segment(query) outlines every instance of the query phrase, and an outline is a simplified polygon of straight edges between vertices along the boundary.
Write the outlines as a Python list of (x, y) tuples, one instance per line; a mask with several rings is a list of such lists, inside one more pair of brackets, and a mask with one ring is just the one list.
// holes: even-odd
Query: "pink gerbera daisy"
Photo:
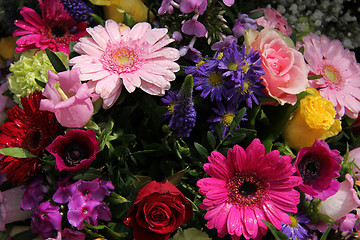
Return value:
[(93, 28), (86, 28), (92, 38), (87, 37), (81, 38), (79, 42), (74, 46), (74, 50), (82, 55), (73, 58), (68, 62), (76, 68), (80, 68), (81, 72), (80, 78), (83, 82), (89, 80), (88, 84), (103, 100), (103, 108), (110, 108), (119, 97), (123, 84), (128, 92), (132, 92), (138, 87), (147, 93), (153, 95), (164, 95), (166, 90), (170, 88), (170, 82), (176, 78), (174, 72), (179, 71), (179, 65), (175, 62), (179, 57), (179, 52), (176, 48), (163, 47), (174, 41), (167, 34), (167, 28), (162, 28), (152, 29), (150, 24), (146, 22), (137, 23), (132, 29), (122, 24), (118, 24), (114, 21), (110, 19), (105, 22), (105, 27), (99, 25)]
[(337, 118), (341, 118), (345, 114), (351, 118), (355, 119), (360, 111), (360, 64), (358, 64), (354, 53), (344, 48), (339, 40), (334, 40), (330, 41), (327, 37), (323, 35), (320, 37), (312, 33), (312, 34), (303, 37), (303, 44), (305, 48), (304, 56), (310, 68), (310, 75), (323, 75), (323, 77), (318, 79), (309, 81), (310, 86), (316, 88), (320, 88), (319, 93), (325, 98), (329, 99), (333, 104), (337, 113)]
[(300, 177), (292, 176), (296, 170), (291, 164), (292, 157), (288, 155), (280, 157), (278, 151), (272, 151), (265, 155), (265, 149), (259, 139), (255, 139), (245, 150), (237, 145), (229, 150), (226, 157), (216, 151), (212, 152), (208, 159), (210, 163), (204, 164), (204, 170), (212, 177), (201, 179), (196, 183), (201, 194), (206, 195), (204, 201), (200, 204), (200, 208), (208, 211), (205, 215), (205, 219), (208, 221), (207, 225), (210, 229), (217, 228), (219, 237), (223, 237), (227, 234), (230, 234), (233, 240), (238, 239), (243, 235), (246, 239), (254, 238), (258, 239), (267, 233), (267, 228), (263, 221), (267, 221), (274, 225), (277, 229), (281, 229), (282, 223), (289, 224), (291, 221), (289, 215), (285, 212), (297, 213), (297, 205), (300, 200), (300, 193), (293, 188), (297, 186), (302, 182)]
[(86, 34), (86, 28), (87, 24), (84, 22), (77, 22), (68, 14), (60, 0), (39, 0), (39, 4), (42, 10), (42, 17), (40, 17), (36, 11), (30, 8), (24, 6), (20, 12), (24, 19), (25, 20), (17, 20), (13, 23), (19, 28), (14, 31), (13, 36), (23, 36), (17, 40), (17, 46), (15, 50), (17, 53), (31, 49), (39, 48), (42, 50), (48, 48), (55, 52), (60, 51), (67, 53), (69, 53), (69, 43), (72, 41), (77, 41), (78, 39)]

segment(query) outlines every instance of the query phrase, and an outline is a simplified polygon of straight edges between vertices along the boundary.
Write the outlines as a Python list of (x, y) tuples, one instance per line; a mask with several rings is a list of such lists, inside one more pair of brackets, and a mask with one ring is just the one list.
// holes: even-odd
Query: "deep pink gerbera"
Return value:
[(123, 24), (118, 24), (114, 21), (110, 19), (105, 22), (105, 27), (99, 25), (93, 28), (86, 28), (91, 37), (87, 37), (81, 38), (79, 42), (74, 46), (74, 50), (82, 55), (70, 59), (69, 64), (81, 69), (80, 79), (88, 82), (89, 87), (95, 91), (103, 100), (103, 108), (109, 108), (117, 101), (123, 85), (128, 92), (133, 92), (136, 88), (140, 88), (147, 93), (153, 95), (164, 95), (166, 90), (170, 89), (170, 81), (175, 80), (175, 72), (180, 69), (179, 65), (175, 62), (180, 56), (178, 49), (165, 46), (174, 41), (167, 34), (167, 28), (160, 28), (152, 29), (150, 24), (145, 22), (136, 23), (131, 29)]
[(322, 97), (329, 99), (333, 104), (336, 110), (338, 119), (345, 114), (351, 118), (355, 119), (360, 111), (360, 66), (355, 57), (355, 53), (344, 48), (339, 40), (334, 40), (330, 41), (327, 37), (323, 35), (320, 37), (314, 34), (311, 34), (303, 37), (303, 44), (305, 48), (304, 55), (310, 69), (310, 75), (323, 75), (323, 77), (318, 79), (309, 81), (310, 86), (318, 89)]
[(17, 20), (13, 23), (19, 28), (14, 31), (13, 36), (23, 36), (17, 40), (17, 46), (15, 50), (16, 52), (20, 52), (37, 48), (44, 49), (48, 48), (54, 51), (61, 51), (69, 54), (69, 43), (72, 41), (76, 41), (81, 37), (87, 34), (86, 29), (87, 24), (84, 22), (77, 22), (68, 14), (60, 0), (39, 0), (39, 4), (42, 10), (42, 17), (40, 17), (36, 11), (30, 8), (24, 6), (20, 12), (24, 19), (25, 20)]
[(231, 235), (232, 239), (239, 239), (242, 235), (247, 239), (254, 238), (258, 239), (267, 233), (267, 228), (263, 221), (264, 220), (273, 224), (277, 229), (281, 229), (283, 223), (290, 224), (291, 220), (287, 212), (297, 213), (297, 205), (300, 200), (300, 193), (293, 188), (297, 186), (301, 183), (301, 178), (297, 176), (291, 176), (296, 170), (291, 164), (292, 157), (288, 155), (280, 157), (278, 151), (272, 151), (265, 155), (265, 149), (259, 139), (255, 139), (245, 150), (241, 147), (237, 145), (229, 150), (226, 157), (216, 151), (212, 152), (208, 159), (209, 163), (204, 164), (204, 170), (212, 177), (201, 179), (196, 183), (201, 194), (206, 195), (204, 201), (200, 204), (200, 208), (209, 211), (204, 215), (209, 229), (217, 228), (219, 237), (223, 237), (227, 234)]

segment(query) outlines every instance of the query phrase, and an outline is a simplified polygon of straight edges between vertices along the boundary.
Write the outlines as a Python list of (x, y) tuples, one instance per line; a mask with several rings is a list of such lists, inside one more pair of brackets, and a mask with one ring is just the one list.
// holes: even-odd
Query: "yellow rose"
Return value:
[(130, 13), (136, 22), (143, 22), (147, 21), (148, 13), (150, 14), (150, 20), (153, 20), (155, 16), (152, 13), (148, 11), (148, 7), (144, 4), (142, 0), (91, 0), (89, 1), (95, 5), (103, 5), (104, 7), (104, 13), (105, 19), (112, 19), (117, 22), (119, 23), (123, 22), (123, 19), (124, 13), (121, 12), (122, 10), (127, 12)]
[(295, 149), (312, 146), (316, 138), (324, 140), (329, 137), (337, 135), (341, 130), (341, 123), (339, 119), (335, 119), (336, 113), (333, 104), (329, 100), (322, 97), (316, 89), (308, 87), (307, 91), (310, 95), (307, 96), (300, 100), (300, 105), (289, 121), (283, 132), (282, 136), (289, 146)]

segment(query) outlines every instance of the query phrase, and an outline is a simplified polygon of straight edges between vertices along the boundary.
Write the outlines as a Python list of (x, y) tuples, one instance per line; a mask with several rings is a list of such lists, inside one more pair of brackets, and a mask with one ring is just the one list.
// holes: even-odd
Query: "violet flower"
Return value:
[(96, 157), (96, 155), (99, 151), (99, 144), (96, 140), (96, 136), (93, 129), (85, 130), (75, 129), (71, 129), (63, 136), (59, 136), (45, 149), (55, 156), (56, 162), (56, 168), (60, 171), (78, 171), (84, 168), (89, 167)]
[(32, 213), (31, 218), (31, 230), (33, 233), (37, 233), (43, 238), (53, 237), (54, 232), (55, 232), (61, 228), (62, 215), (59, 211), (59, 207), (55, 205), (53, 205), (48, 201), (47, 201), (40, 204), (37, 210)]
[(237, 38), (232, 35), (228, 35), (223, 41), (220, 41), (215, 43), (211, 46), (211, 50), (214, 50), (222, 52), (225, 49), (231, 46), (232, 42), (238, 43), (237, 42)]
[(70, 16), (78, 22), (87, 22), (87, 24), (91, 23), (93, 20), (92, 16), (90, 15), (94, 14), (94, 11), (90, 7), (86, 5), (86, 3), (81, 0), (61, 0), (64, 6), (64, 9), (68, 12)]
[(25, 185), (22, 189), (24, 192), (24, 194), (22, 198), (22, 203), (21, 208), (24, 210), (29, 210), (36, 209), (45, 196), (45, 195), (48, 191), (47, 187), (43, 185), (43, 178), (41, 177), (36, 177), (29, 183)]
[(183, 24), (181, 28), (182, 32), (188, 35), (194, 35), (197, 37), (205, 37), (207, 33), (206, 27), (201, 23), (198, 21), (194, 19), (189, 19), (191, 20), (188, 20), (184, 23)]
[(296, 159), (294, 164), (297, 170), (297, 175), (302, 177), (303, 183), (299, 185), (299, 189), (305, 193), (317, 198), (324, 200), (333, 195), (339, 190), (340, 184), (335, 178), (339, 176), (339, 172), (341, 168), (340, 164), (343, 158), (339, 154), (339, 150), (331, 150), (328, 145), (324, 140), (320, 140), (316, 139), (312, 147), (305, 147), (301, 148), (297, 155)]
[(183, 13), (189, 13), (194, 11), (196, 13), (202, 15), (206, 9), (207, 7), (207, 0), (181, 0), (180, 3), (180, 11)]
[(25, 211), (21, 209), (22, 199), (21, 199), (24, 193), (20, 186), (18, 186), (5, 191), (0, 191), (0, 231), (4, 231), (6, 230), (5, 226), (6, 224), (18, 221), (22, 221), (29, 218), (31, 214), (32, 211)]
[(233, 35), (237, 38), (242, 37), (240, 36), (244, 35), (245, 30), (249, 29), (253, 29), (256, 30), (257, 28), (257, 24), (255, 19), (249, 18), (247, 14), (239, 14), (237, 19), (235, 21), (234, 25), (232, 29)]
[(83, 127), (90, 119), (94, 110), (91, 98), (93, 96), (87, 85), (81, 83), (80, 76), (80, 70), (75, 68), (71, 70), (60, 72), (56, 74), (49, 70), (49, 77), (43, 95), (49, 99), (42, 99), (40, 103), (40, 110), (45, 111), (49, 111), (54, 113), (58, 121), (62, 126), (76, 128)]

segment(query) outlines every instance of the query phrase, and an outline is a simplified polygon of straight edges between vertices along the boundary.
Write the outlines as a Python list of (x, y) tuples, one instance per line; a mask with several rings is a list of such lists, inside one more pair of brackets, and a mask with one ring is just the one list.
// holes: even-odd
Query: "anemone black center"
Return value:
[(301, 176), (305, 182), (313, 180), (320, 176), (321, 165), (319, 160), (314, 156), (304, 156), (304, 158), (299, 164), (299, 171)]
[(65, 157), (64, 155), (65, 164), (69, 166), (74, 166), (80, 163), (80, 161), (87, 158), (86, 149), (85, 151), (84, 147), (78, 144), (74, 143), (72, 143), (67, 146), (65, 150)]
[(257, 190), (257, 186), (253, 183), (246, 181), (242, 182), (238, 189), (240, 194), (246, 196), (253, 195), (255, 194)]
[(65, 35), (66, 31), (65, 29), (59, 26), (54, 26), (53, 28), (52, 26), (51, 33), (54, 37), (63, 37)]

